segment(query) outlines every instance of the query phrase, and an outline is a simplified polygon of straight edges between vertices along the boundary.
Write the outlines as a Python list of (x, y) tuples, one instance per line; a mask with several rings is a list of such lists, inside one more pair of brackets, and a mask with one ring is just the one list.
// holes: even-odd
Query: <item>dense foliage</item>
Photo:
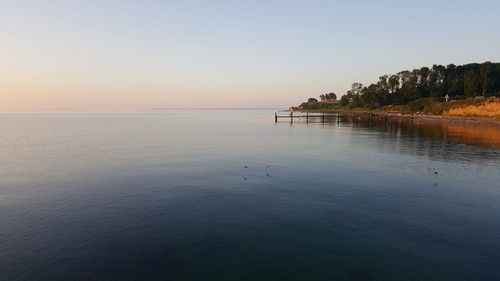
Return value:
[[(389, 105), (410, 105), (415, 108), (414, 102), (423, 98), (428, 101), (442, 100), (447, 94), (451, 100), (479, 96), (500, 96), (500, 63), (485, 62), (480, 64), (475, 63), (457, 66), (452, 63), (446, 66), (440, 65), (435, 65), (431, 68), (423, 67), (419, 69), (405, 70), (393, 75), (384, 75), (380, 77), (378, 81), (367, 86), (364, 86), (360, 83), (354, 83), (349, 91), (341, 97), (339, 103), (317, 104), (310, 104), (304, 103), (300, 106), (305, 109), (319, 109), (328, 108), (332, 109), (340, 106), (354, 108), (376, 108)], [(327, 95), (320, 95), (321, 101), (328, 101)]]
[(337, 98), (336, 94), (332, 92), (330, 93), (320, 95), (320, 97), (321, 101), (334, 100), (338, 99)]
[(451, 64), (447, 66), (435, 65), (432, 68), (424, 67), (410, 71), (406, 70), (393, 75), (387, 75), (381, 76), (377, 82), (365, 87), (359, 83), (354, 83), (351, 88), (341, 99), (340, 103), (344, 106), (374, 108), (386, 105), (401, 104), (407, 104), (418, 99), (435, 97), (442, 98), (447, 95), (451, 98), (462, 98), (478, 96), (500, 96), (500, 63), (485, 62), (481, 64), (476, 63), (459, 66)]

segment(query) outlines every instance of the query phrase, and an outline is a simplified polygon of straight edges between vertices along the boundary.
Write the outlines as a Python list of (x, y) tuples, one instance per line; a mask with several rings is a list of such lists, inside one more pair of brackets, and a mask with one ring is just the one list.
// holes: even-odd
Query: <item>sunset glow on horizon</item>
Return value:
[(495, 35), (500, 24), (500, 1), (488, 1), (486, 6), (467, 1), (431, 1), (388, 3), (333, 1), (165, 1), (1, 1), (0, 17), (0, 111), (33, 110), (106, 111), (142, 111), (157, 108), (285, 108), (330, 91), (343, 95), (353, 82), (373, 83), (381, 74), (435, 64), (458, 64), (500, 60), (500, 37)]

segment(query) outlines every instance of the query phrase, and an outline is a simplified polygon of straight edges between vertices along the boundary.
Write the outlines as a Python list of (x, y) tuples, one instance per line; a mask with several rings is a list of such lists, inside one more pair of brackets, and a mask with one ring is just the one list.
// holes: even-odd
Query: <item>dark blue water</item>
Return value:
[(443, 125), (408, 124), (404, 122), (373, 124), (344, 122), (276, 124), (270, 111), (170, 111), (144, 114), (0, 114), (0, 280), (361, 280), (500, 280), (500, 141), (498, 129), (482, 129)]

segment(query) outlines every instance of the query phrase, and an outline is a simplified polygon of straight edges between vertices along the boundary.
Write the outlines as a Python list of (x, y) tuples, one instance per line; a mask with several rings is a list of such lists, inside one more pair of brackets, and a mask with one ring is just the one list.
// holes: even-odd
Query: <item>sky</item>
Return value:
[(485, 61), (500, 62), (500, 1), (451, 1), (442, 0), (424, 1), (319, 1), (314, 0), (194, 1), (154, 1), (60, 0), (0, 1), (0, 110), (142, 111), (157, 108), (285, 108), (331, 91), (341, 96), (353, 82), (373, 83), (382, 75), (434, 64), (460, 64)]

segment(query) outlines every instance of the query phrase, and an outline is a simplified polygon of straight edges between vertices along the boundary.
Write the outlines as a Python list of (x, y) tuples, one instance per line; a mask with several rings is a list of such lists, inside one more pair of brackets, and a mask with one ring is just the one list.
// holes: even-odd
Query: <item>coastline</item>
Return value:
[(437, 115), (427, 114), (407, 114), (383, 111), (369, 111), (347, 110), (305, 110), (297, 108), (290, 108), (295, 112), (308, 113), (322, 113), (339, 114), (344, 116), (348, 116), (356, 118), (367, 118), (383, 120), (388, 119), (403, 119), (424, 122), (428, 123), (443, 122), (466, 125), (469, 126), (483, 126), (494, 127), (500, 129), (500, 119), (486, 117), (464, 116)]

